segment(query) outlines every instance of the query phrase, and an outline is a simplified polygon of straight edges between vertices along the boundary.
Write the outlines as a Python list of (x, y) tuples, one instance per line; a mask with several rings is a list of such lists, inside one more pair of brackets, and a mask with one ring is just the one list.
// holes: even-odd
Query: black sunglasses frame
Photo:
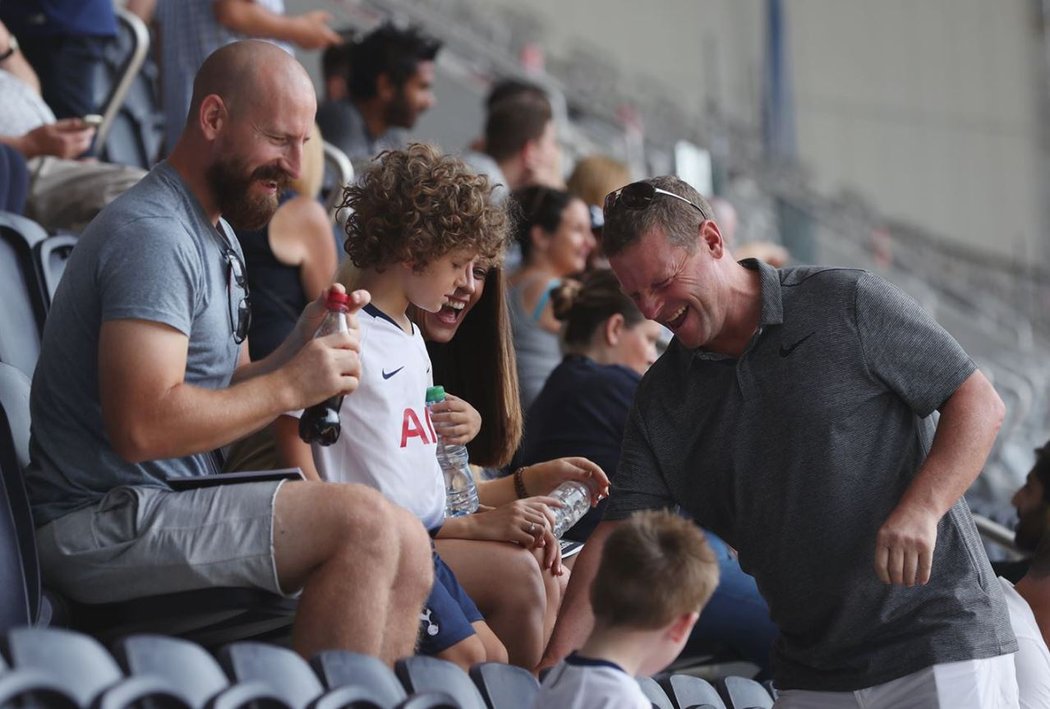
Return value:
[[(223, 257), (227, 265), (227, 277), (230, 324), (234, 341), (238, 345), (243, 343), (247, 338), (251, 323), (251, 300), (244, 262), (236, 251), (227, 246), (223, 251)], [(235, 305), (233, 298), (233, 291), (234, 285), (241, 289), (243, 296)]]
[(701, 207), (690, 200), (682, 196), (655, 186), (651, 183), (642, 181), (629, 184), (608, 194), (604, 199), (603, 213), (606, 219), (613, 208), (620, 206), (627, 210), (636, 211), (647, 209), (655, 199), (657, 195), (665, 195), (684, 202), (700, 212), (705, 220), (711, 219), (711, 215)]

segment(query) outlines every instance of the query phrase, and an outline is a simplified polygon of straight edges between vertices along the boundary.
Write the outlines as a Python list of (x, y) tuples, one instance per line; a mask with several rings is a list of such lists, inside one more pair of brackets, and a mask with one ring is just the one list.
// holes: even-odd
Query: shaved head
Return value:
[(257, 105), (268, 105), (276, 92), (303, 98), (308, 94), (315, 101), (313, 86), (308, 74), (296, 59), (273, 43), (258, 40), (245, 40), (226, 45), (215, 51), (204, 61), (195, 78), (192, 98), (187, 120), (187, 128), (194, 128), (203, 100), (210, 95), (218, 95), (231, 113), (237, 113)]

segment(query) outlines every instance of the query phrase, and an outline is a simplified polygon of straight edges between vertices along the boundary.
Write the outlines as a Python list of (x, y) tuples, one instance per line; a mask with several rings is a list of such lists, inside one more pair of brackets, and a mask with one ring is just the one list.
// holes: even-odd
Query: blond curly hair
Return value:
[(345, 249), (356, 267), (380, 270), (397, 263), (412, 263), (415, 270), (421, 272), (432, 262), (454, 250), (463, 249), (474, 251), (480, 259), (495, 263), (500, 261), (508, 242), (509, 222), (505, 209), (491, 200), (492, 186), (486, 177), (477, 174), (460, 159), (442, 154), (432, 146), (412, 143), (405, 150), (382, 152), (356, 183), (345, 187), (341, 207), (352, 210), (345, 226)]

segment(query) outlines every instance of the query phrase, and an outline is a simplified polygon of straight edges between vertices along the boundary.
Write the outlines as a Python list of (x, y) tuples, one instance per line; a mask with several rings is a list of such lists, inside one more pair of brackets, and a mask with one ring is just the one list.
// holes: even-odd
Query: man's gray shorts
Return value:
[(210, 487), (177, 492), (151, 487), (122, 487), (112, 490), (99, 503), (56, 519), (37, 530), (37, 542), (45, 583), (78, 602), (99, 603), (211, 587), (256, 587), (280, 594), (273, 551), (274, 500), (283, 480)]

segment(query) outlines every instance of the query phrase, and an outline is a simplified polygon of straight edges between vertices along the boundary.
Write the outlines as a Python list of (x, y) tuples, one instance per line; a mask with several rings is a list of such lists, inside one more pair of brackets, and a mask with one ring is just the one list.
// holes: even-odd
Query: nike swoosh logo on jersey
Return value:
[(392, 377), (402, 370), (405, 367), (403, 366), (389, 372), (388, 373), (385, 369), (381, 371), (383, 379), (388, 379)]
[(796, 348), (815, 334), (815, 332), (811, 332), (796, 342), (792, 345), (788, 347), (781, 345), (779, 352), (781, 357), (785, 358), (792, 354)]

